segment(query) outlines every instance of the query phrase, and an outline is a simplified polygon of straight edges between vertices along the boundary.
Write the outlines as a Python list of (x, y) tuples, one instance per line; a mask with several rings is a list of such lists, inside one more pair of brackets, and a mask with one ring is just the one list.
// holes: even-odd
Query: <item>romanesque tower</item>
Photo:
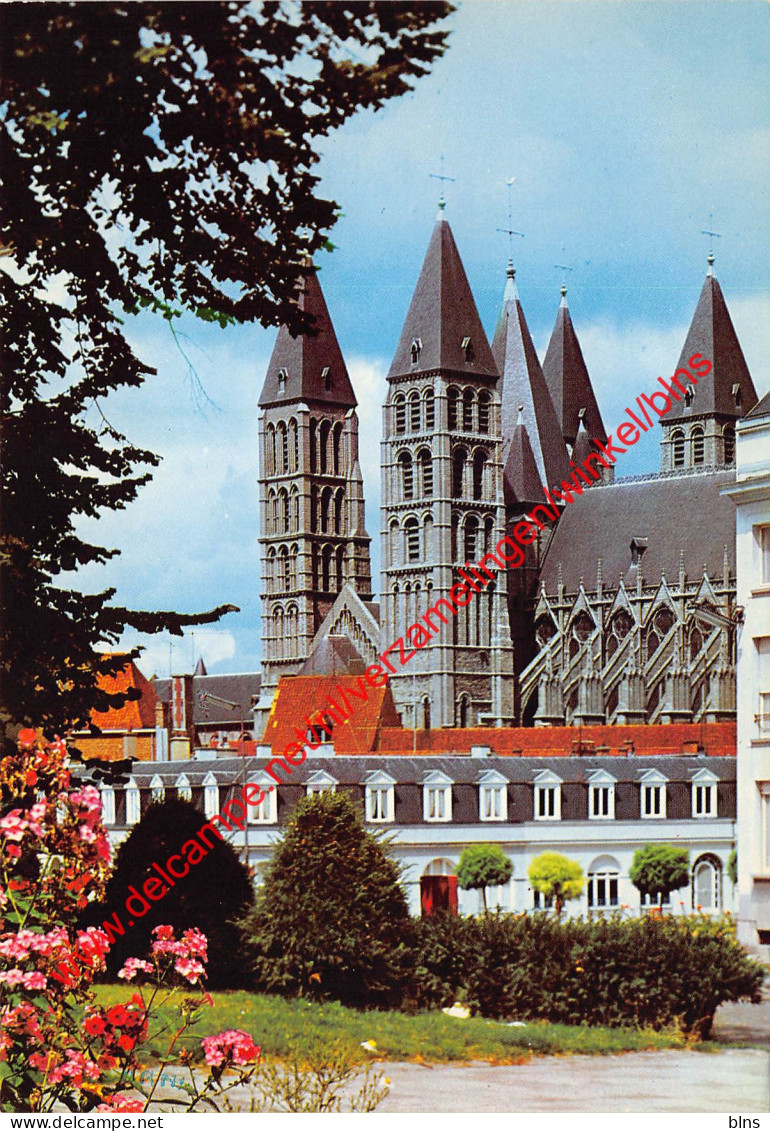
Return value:
[[(386, 648), (440, 598), (447, 598), (451, 586), (462, 580), (458, 570), (492, 550), (504, 532), (500, 404), (497, 388), (498, 373), (449, 224), (441, 211), (436, 223), (388, 377), (382, 448), (382, 575), (381, 620)], [(406, 726), (474, 726), (481, 719), (498, 725), (512, 714), (511, 645), (506, 623), (503, 576), (488, 583), (460, 613), (441, 624), (433, 640), (413, 657), (405, 674), (391, 676), (391, 686)]]
[(371, 600), (370, 539), (365, 530), (363, 483), (358, 457), (357, 403), (316, 273), (308, 270), (300, 300), (301, 309), (314, 318), (315, 333), (292, 337), (284, 326), (279, 331), (260, 398), (259, 457), (263, 674), (260, 708), (269, 707), (279, 676), (294, 673), (308, 656), (316, 630), (346, 581), (366, 600)]

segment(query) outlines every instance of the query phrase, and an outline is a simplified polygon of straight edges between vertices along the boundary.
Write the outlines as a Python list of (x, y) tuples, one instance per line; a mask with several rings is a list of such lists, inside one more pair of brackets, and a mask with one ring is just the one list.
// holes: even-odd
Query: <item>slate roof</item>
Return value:
[(110, 694), (122, 693), (134, 688), (141, 692), (141, 699), (128, 701), (120, 708), (113, 708), (105, 712), (91, 712), (91, 721), (103, 731), (131, 731), (155, 727), (155, 716), (156, 694), (153, 684), (146, 679), (134, 662), (129, 662), (113, 676), (100, 675), (97, 681), (98, 687)]
[[(261, 673), (244, 673), (236, 674), (193, 676), (193, 721), (196, 726), (212, 726), (219, 725), (231, 727), (240, 725), (242, 719), (250, 723), (253, 697), (258, 696), (261, 684)], [(171, 701), (171, 681), (166, 679), (156, 679), (154, 685), (159, 699), (166, 704)], [(214, 701), (200, 700), (200, 692), (212, 693), (239, 705), (235, 709)]]
[[(348, 720), (333, 725), (333, 741), (335, 750), (342, 754), (367, 754), (377, 748), (382, 727), (400, 727), (400, 721), (389, 686), (371, 688), (361, 676), (341, 675), (297, 675), (281, 677), (273, 701), (262, 740), (278, 754), (289, 744), (297, 741), (296, 728), (307, 734), (306, 718), (318, 711), (333, 709), (329, 699), (338, 705), (338, 713), (348, 714)], [(360, 695), (365, 691), (367, 695), (366, 701), (353, 697), (352, 691)], [(341, 691), (349, 694), (347, 705)]]
[(568, 473), (568, 458), (561, 429), (529, 331), (514, 281), (513, 269), (509, 268), (502, 308), (493, 340), (492, 351), (500, 373), (502, 433), (504, 441), (512, 437), (520, 416), (527, 432), (539, 477), (549, 487), (559, 484)]
[(755, 418), (770, 415), (770, 389), (745, 416)]
[[(389, 377), (439, 369), (468, 374), (497, 377), (498, 373), (451, 229), (447, 221), (440, 218), (435, 225), (417, 284), (405, 319), (397, 348), (389, 372)], [(412, 364), (412, 342), (421, 341), (419, 360)], [(462, 344), (465, 338), (471, 339), (472, 359), (468, 360)]]
[(564, 438), (570, 445), (574, 444), (578, 434), (580, 409), (585, 409), (584, 421), (590, 437), (604, 442), (607, 436), (566, 300), (562, 298), (553, 332), (551, 336), (543, 364), (543, 371), (549, 391)]
[[(677, 367), (688, 369), (690, 357), (698, 352), (712, 363), (711, 372), (704, 377), (697, 376), (692, 404), (687, 407), (683, 396), (662, 418), (663, 423), (715, 414), (738, 419), (754, 408), (757, 400), (757, 395), (720, 286), (715, 276), (708, 274), (705, 280)], [(732, 390), (736, 384), (740, 385), (741, 403), (737, 406)]]
[(522, 510), (543, 502), (544, 498), (543, 486), (538, 471), (527, 431), (523, 423), (518, 423), (514, 429), (504, 471), (504, 499), (506, 507)]
[(359, 675), (365, 673), (366, 663), (350, 639), (346, 636), (328, 634), (324, 636), (304, 662), (296, 674), (301, 675)]
[[(355, 407), (357, 402), (316, 272), (309, 272), (306, 276), (299, 300), (300, 309), (314, 316), (317, 333), (292, 337), (285, 327), (281, 327), (272, 353), (259, 402), (260, 407), (283, 404), (292, 401), (314, 401), (346, 407)], [(289, 372), (282, 390), (279, 386), (279, 372), (282, 368)], [(326, 389), (323, 371), (327, 366), (330, 371), (330, 388)]]
[[(614, 584), (626, 574), (631, 563), (630, 544), (633, 538), (648, 540), (640, 565), (645, 584), (656, 584), (664, 572), (669, 581), (677, 580), (681, 550), (689, 582), (699, 579), (705, 567), (711, 577), (722, 575), (725, 545), (731, 574), (735, 574), (735, 518), (733, 501), (719, 493), (722, 488), (736, 481), (734, 468), (673, 474), (621, 480), (609, 486), (595, 485), (564, 510), (546, 554), (540, 577), (548, 594), (557, 590), (559, 563), (566, 592), (577, 593), (582, 578), (588, 591), (594, 588), (599, 557), (605, 583)], [(607, 535), (597, 540), (599, 530)]]

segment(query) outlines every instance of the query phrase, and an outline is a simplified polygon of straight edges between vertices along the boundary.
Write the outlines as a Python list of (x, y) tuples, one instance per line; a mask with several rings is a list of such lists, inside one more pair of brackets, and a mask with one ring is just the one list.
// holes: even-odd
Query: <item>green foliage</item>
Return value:
[(642, 894), (666, 899), (671, 892), (687, 886), (690, 882), (689, 853), (686, 849), (666, 844), (654, 844), (643, 847), (635, 852), (629, 874), (631, 881)]
[(187, 4), (147, 0), (141, 3), (48, 3), (0, 6), (3, 195), (0, 201), (0, 249), (12, 268), (0, 271), (6, 381), (0, 399), (4, 470), (2, 663), (5, 676), (4, 722), (41, 724), (52, 733), (89, 721), (90, 710), (123, 705), (124, 699), (96, 693), (97, 676), (111, 667), (93, 654), (117, 643), (125, 629), (181, 634), (182, 626), (213, 621), (233, 606), (222, 606), (202, 616), (136, 612), (112, 604), (114, 589), (88, 595), (58, 585), (61, 573), (108, 561), (117, 552), (81, 538), (76, 523), (129, 505), (159, 459), (134, 444), (109, 420), (102, 402), (113, 390), (140, 385), (154, 370), (134, 354), (121, 314), (155, 312), (171, 326), (183, 310), (207, 321), (286, 323), (294, 333), (314, 329), (295, 301), (307, 258), (325, 246), (337, 206), (317, 194), (320, 141), (361, 108), (375, 109), (411, 88), (445, 49), (446, 33), (434, 29), (451, 9), (446, 3), (300, 4), (255, 6), (243, 0)]
[(738, 881), (738, 865), (737, 850), (733, 848), (729, 855), (726, 867), (728, 877), (733, 885), (736, 885)]
[(330, 997), (350, 1004), (383, 1006), (400, 999), (410, 962), (410, 921), (406, 901), (399, 883), (399, 870), (380, 838), (366, 831), (358, 808), (346, 793), (334, 794), (327, 791), (303, 799), (292, 812), (283, 837), (267, 867), (254, 911), (245, 922), (258, 987), (290, 996)]
[(562, 920), (540, 913), (530, 916), (496, 914), (475, 918), (435, 916), (417, 923), (416, 955), (412, 986), (412, 1004), (418, 1008), (440, 1007), (459, 999), (484, 1017), (570, 1024), (651, 1027), (657, 1031), (673, 1025), (701, 1036), (707, 1035), (717, 1006), (723, 1001), (758, 1000), (766, 969), (737, 943), (732, 923), (703, 916), (623, 919), (617, 916), (592, 920)]
[(557, 915), (560, 915), (566, 901), (580, 897), (585, 887), (585, 878), (581, 866), (560, 853), (544, 852), (537, 856), (530, 864), (528, 875), (533, 888), (547, 898), (553, 898)]
[(156, 902), (152, 902), (144, 917), (135, 919), (134, 927), (125, 926), (130, 918), (125, 906), (129, 885), (141, 892), (147, 876), (158, 876), (151, 866), (156, 862), (164, 869), (169, 856), (179, 853), (185, 843), (195, 838), (207, 819), (190, 803), (180, 798), (152, 804), (118, 850), (113, 874), (108, 882), (103, 904), (89, 904), (84, 916), (84, 924), (100, 926), (116, 912), (125, 927), (125, 934), (117, 939), (107, 958), (107, 969), (114, 976), (127, 957), (144, 954), (150, 947), (152, 929), (161, 924), (168, 924), (180, 932), (192, 928), (200, 929), (208, 938), (208, 986), (213, 987), (243, 985), (246, 979), (239, 950), (240, 933), (235, 921), (253, 904), (253, 888), (248, 870), (230, 844), (209, 833), (208, 840), (212, 845), (206, 856)]
[(513, 869), (513, 864), (498, 845), (473, 844), (463, 848), (457, 872), (458, 885), (464, 890), (481, 889), (486, 911), (486, 888), (507, 883), (511, 876)]

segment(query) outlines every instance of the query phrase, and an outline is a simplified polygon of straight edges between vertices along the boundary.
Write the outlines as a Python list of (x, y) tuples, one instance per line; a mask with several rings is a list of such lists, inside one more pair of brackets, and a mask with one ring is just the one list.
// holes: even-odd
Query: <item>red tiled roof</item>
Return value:
[(108, 694), (122, 693), (134, 688), (141, 692), (141, 699), (126, 701), (123, 707), (111, 709), (105, 712), (91, 712), (91, 721), (103, 731), (122, 731), (126, 732), (155, 727), (155, 717), (156, 695), (154, 687), (142, 674), (133, 662), (129, 662), (113, 676), (103, 675), (98, 677), (98, 686)]
[[(298, 727), (304, 736), (307, 730), (306, 718), (316, 712), (333, 710), (330, 699), (348, 716), (345, 722), (334, 724), (332, 737), (335, 753), (352, 755), (373, 753), (378, 749), (380, 732), (384, 727), (397, 734), (401, 728), (389, 686), (372, 689), (362, 677), (313, 675), (281, 677), (275, 694), (262, 741), (270, 745), (274, 753), (280, 753), (286, 745), (299, 741), (294, 727)], [(353, 697), (352, 692), (360, 693), (367, 691), (366, 702)], [(347, 692), (349, 709), (345, 710), (346, 705), (341, 692)]]
[(414, 742), (414, 732), (404, 729), (383, 729), (380, 736), (379, 753), (393, 755), (469, 753), (471, 746), (488, 746), (496, 754), (504, 756), (562, 756), (574, 753), (669, 755), (685, 752), (686, 744), (690, 753), (700, 749), (710, 756), (734, 756), (736, 752), (736, 725), (735, 721), (718, 723), (679, 723), (664, 725), (635, 725), (523, 728), (485, 728), (418, 730)]

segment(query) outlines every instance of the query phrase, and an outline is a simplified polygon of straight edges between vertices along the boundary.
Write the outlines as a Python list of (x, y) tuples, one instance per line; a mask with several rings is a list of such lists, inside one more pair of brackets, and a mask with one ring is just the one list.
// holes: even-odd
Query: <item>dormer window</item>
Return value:
[(718, 778), (713, 772), (704, 768), (696, 773), (692, 780), (692, 818), (701, 819), (715, 818), (717, 814), (717, 786)]
[(461, 347), (463, 351), (465, 362), (472, 362), (474, 357), (472, 342), (470, 337), (467, 336), (462, 339)]
[(479, 820), (484, 821), (507, 821), (507, 779), (497, 771), (489, 770), (482, 773), (478, 779), (479, 789)]
[(615, 816), (615, 789), (616, 779), (603, 770), (595, 770), (589, 776), (589, 804), (588, 811), (590, 819), (601, 820), (612, 820)]
[(285, 384), (288, 377), (288, 371), (285, 367), (281, 367), (278, 371), (278, 385), (279, 391), (283, 391), (285, 388)]
[(648, 539), (644, 538), (633, 538), (630, 544), (631, 554), (631, 565), (638, 566), (641, 562), (642, 557), (648, 546)]
[(219, 795), (219, 786), (215, 776), (212, 772), (208, 772), (203, 780), (204, 794), (204, 812), (207, 819), (209, 820), (215, 815), (219, 813), (220, 806)]
[(534, 790), (534, 820), (561, 820), (561, 790), (562, 780), (550, 770), (543, 770), (536, 774)]
[(188, 802), (192, 800), (192, 792), (190, 782), (186, 775), (182, 774), (176, 779), (175, 786), (178, 799), (188, 801)]
[(308, 796), (326, 791), (335, 792), (338, 782), (328, 773), (322, 770), (318, 770), (309, 775), (306, 782), (306, 792)]
[(685, 392), (684, 401), (685, 407), (691, 407), (694, 397), (694, 387), (690, 385), (686, 387)]
[(649, 770), (642, 775), (641, 782), (640, 814), (643, 819), (660, 819), (666, 817), (666, 793), (667, 779), (658, 770)]
[(452, 818), (452, 779), (440, 771), (432, 771), (423, 779), (423, 798), (424, 820), (428, 822), (450, 822)]
[(375, 771), (366, 775), (364, 780), (365, 788), (365, 799), (366, 821), (374, 823), (386, 823), (394, 821), (394, 795), (395, 779), (383, 771)]
[(113, 787), (104, 785), (100, 788), (101, 800), (101, 816), (103, 824), (108, 825), (114, 825), (116, 820), (115, 791)]
[(420, 338), (413, 338), (411, 345), (411, 363), (416, 365), (419, 359), (422, 348), (422, 343)]
[(740, 383), (734, 383), (732, 386), (731, 391), (736, 407), (740, 406), (742, 401), (741, 391), (741, 387)]
[(321, 374), (323, 385), (325, 391), (330, 391), (332, 386), (331, 372), (330, 367), (327, 366), (322, 369)]
[(165, 798), (165, 787), (162, 778), (157, 774), (152, 777), (150, 784), (151, 798), (153, 802), (163, 802)]
[(131, 777), (126, 786), (125, 796), (126, 804), (126, 825), (133, 825), (139, 822), (141, 815), (141, 809), (140, 792), (135, 780)]

